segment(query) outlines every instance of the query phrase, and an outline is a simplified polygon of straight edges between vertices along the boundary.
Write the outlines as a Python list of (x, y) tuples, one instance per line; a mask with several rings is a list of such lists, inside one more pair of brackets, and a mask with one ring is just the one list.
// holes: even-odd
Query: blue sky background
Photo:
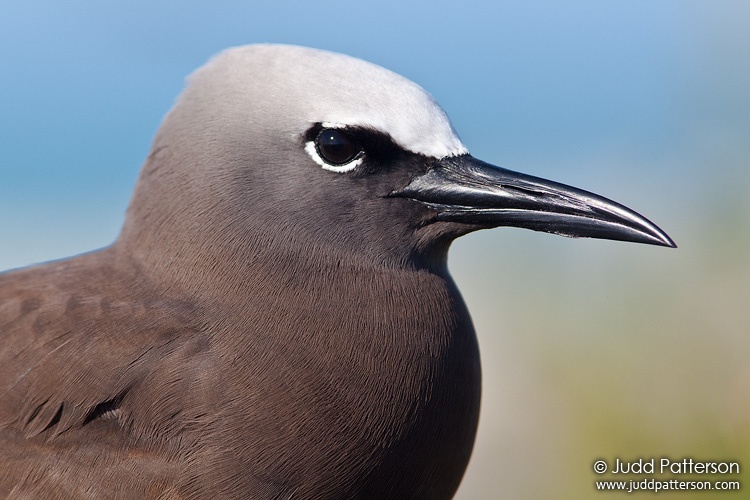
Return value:
[(578, 1), (381, 2), (91, 1), (28, 0), (0, 5), (0, 270), (79, 253), (107, 245), (117, 236), (134, 183), (153, 135), (192, 70), (224, 47), (255, 42), (293, 43), (343, 52), (383, 65), (418, 82), (438, 99), (474, 156), (499, 165), (572, 184), (615, 199), (645, 214), (669, 233), (681, 247), (676, 251), (601, 241), (575, 241), (513, 229), (477, 233), (458, 241), (451, 252), (451, 267), (473, 313), (482, 348), (485, 379), (482, 421), (475, 454), (459, 497), (497, 499), (500, 490), (516, 498), (594, 498), (590, 466), (595, 458), (669, 453), (729, 459), (748, 456), (750, 411), (749, 341), (750, 257), (750, 3), (740, 0)]

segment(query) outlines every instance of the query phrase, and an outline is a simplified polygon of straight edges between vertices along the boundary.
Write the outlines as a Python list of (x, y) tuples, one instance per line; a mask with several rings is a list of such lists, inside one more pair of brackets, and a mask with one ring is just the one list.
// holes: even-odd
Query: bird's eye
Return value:
[(345, 131), (332, 128), (325, 128), (319, 132), (315, 140), (315, 146), (320, 157), (326, 162), (334, 166), (340, 166), (349, 163), (362, 153), (361, 147)]

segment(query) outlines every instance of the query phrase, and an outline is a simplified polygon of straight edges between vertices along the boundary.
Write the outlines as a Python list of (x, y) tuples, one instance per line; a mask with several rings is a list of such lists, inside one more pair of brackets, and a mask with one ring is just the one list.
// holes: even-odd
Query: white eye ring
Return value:
[(348, 163), (341, 165), (332, 165), (324, 161), (320, 156), (315, 145), (314, 141), (308, 141), (305, 145), (305, 150), (312, 159), (319, 165), (326, 170), (339, 173), (343, 173), (351, 171), (360, 165), (361, 165), (363, 159), (360, 155)]
[[(322, 158), (316, 144), (317, 138), (315, 140), (309, 141), (305, 144), (305, 150), (315, 162), (326, 170), (339, 173), (345, 173), (353, 170), (362, 164), (363, 158), (362, 154), (357, 155), (349, 162), (342, 164), (333, 164), (328, 162)], [(348, 126), (341, 123), (329, 122), (321, 122), (323, 129), (344, 129)]]

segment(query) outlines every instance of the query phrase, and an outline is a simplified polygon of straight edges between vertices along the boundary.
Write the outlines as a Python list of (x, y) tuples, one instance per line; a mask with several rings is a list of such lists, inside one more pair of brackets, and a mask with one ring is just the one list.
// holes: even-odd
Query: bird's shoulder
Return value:
[[(217, 396), (204, 387), (213, 382), (202, 380), (202, 373), (217, 372), (206, 368), (211, 362), (210, 348), (201, 327), (201, 315), (194, 303), (157, 289), (137, 267), (115, 262), (107, 250), (62, 261), (0, 274), (0, 464), (0, 497), (41, 498), (103, 498), (129, 491), (133, 499), (170, 494), (182, 472), (178, 451), (191, 438), (184, 430), (187, 421), (194, 423)], [(79, 479), (96, 473), (96, 487)]]
[(196, 341), (200, 321), (190, 301), (165, 299), (151, 289), (147, 279), (135, 269), (124, 269), (113, 264), (106, 251), (0, 275), (0, 428), (12, 428), (30, 438), (38, 434), (59, 435), (113, 413), (123, 398), (157, 370), (164, 358)]

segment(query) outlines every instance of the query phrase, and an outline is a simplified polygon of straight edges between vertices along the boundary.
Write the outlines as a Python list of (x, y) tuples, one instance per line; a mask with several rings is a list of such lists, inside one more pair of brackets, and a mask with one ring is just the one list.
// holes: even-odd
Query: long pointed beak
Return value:
[(437, 220), (479, 225), (484, 227), (513, 226), (572, 237), (587, 237), (636, 242), (671, 247), (677, 247), (666, 233), (646, 218), (620, 204), (595, 194), (559, 183), (493, 166), (467, 155), (440, 159), (424, 174), (415, 178), (404, 188), (390, 195), (409, 198), (426, 205), (437, 212)]

